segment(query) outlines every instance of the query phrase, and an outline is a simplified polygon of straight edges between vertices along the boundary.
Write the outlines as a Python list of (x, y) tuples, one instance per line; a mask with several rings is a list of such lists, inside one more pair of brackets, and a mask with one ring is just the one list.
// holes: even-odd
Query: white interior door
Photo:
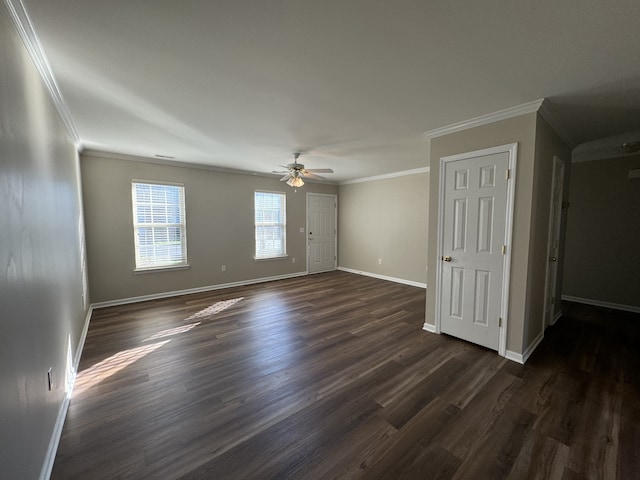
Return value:
[(507, 146), (441, 159), (441, 233), (439, 273), (439, 299), (440, 331), (489, 348), (503, 352), (505, 340), (501, 340), (501, 318), (506, 315), (508, 276), (508, 263), (506, 256), (510, 236), (513, 195), (508, 187), (514, 172), (511, 161), (515, 162), (515, 145), (509, 151)]
[(308, 239), (308, 269), (309, 273), (317, 273), (336, 269), (337, 217), (337, 197), (332, 195), (307, 193), (307, 211), (308, 223), (307, 227)]
[(556, 157), (554, 157), (550, 211), (548, 249), (548, 258), (546, 275), (545, 298), (545, 309), (543, 329), (555, 322), (555, 311), (558, 267), (559, 257), (559, 250), (561, 219), (564, 176), (564, 171), (565, 165), (563, 161)]

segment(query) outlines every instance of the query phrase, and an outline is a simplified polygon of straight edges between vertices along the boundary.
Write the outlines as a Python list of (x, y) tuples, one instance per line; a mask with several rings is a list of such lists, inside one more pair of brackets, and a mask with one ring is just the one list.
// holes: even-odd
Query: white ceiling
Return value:
[(308, 152), (300, 158), (309, 168), (334, 168), (331, 181), (342, 181), (427, 166), (427, 143), (424, 132), (546, 97), (562, 126), (575, 144), (635, 131), (635, 141), (640, 129), (640, 1), (636, 0), (487, 0), (483, 1), (377, 0), (199, 0), (23, 0), (43, 47), (85, 149), (148, 157), (166, 155), (182, 161), (264, 173), (291, 161), (292, 151)]

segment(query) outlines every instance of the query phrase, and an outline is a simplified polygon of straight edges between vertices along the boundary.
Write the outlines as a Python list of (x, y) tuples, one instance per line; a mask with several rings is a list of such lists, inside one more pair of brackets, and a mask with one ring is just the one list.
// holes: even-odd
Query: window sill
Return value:
[(254, 255), (254, 261), (258, 262), (276, 260), (283, 260), (289, 257), (287, 256), (289, 255), (281, 255), (283, 256), (265, 257), (255, 257)]
[(169, 266), (153, 267), (134, 269), (134, 274), (139, 274), (159, 272), (168, 271), (189, 269), (191, 265), (187, 264), (180, 264), (182, 265)]

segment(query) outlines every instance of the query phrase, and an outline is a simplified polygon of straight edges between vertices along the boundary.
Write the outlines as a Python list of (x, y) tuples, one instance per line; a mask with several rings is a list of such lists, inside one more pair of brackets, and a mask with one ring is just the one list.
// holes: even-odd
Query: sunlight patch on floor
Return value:
[(200, 311), (195, 313), (189, 317), (184, 320), (186, 321), (192, 320), (203, 319), (213, 316), (231, 307), (244, 299), (244, 297), (240, 297), (238, 298), (232, 299), (224, 301), (219, 301)]
[[(171, 338), (154, 343), (146, 344), (152, 341), (185, 333), (200, 325), (201, 321), (191, 323), (160, 331), (143, 340), (144, 345), (121, 351), (78, 373), (73, 390), (73, 396), (81, 394), (114, 375), (145, 356), (170, 342)], [(205, 320), (231, 307), (245, 298), (243, 297), (217, 302), (185, 319), (185, 321), (194, 320)]]
[(150, 341), (165, 337), (187, 332), (188, 331), (201, 324), (201, 322), (196, 322), (190, 324), (169, 329), (161, 331), (151, 336), (143, 341)]
[(141, 346), (119, 352), (101, 361), (89, 368), (80, 372), (77, 376), (73, 392), (73, 396), (81, 394), (101, 382), (119, 372), (136, 361), (161, 347), (171, 341), (171, 339), (155, 343)]

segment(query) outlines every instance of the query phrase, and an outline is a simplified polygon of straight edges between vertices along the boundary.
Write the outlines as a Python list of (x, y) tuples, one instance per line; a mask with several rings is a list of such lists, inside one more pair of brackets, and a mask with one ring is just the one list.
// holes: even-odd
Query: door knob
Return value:
[(444, 256), (443, 255), (442, 260), (446, 262), (450, 262), (452, 261), (452, 257), (450, 256)]
[(551, 256), (550, 258), (549, 256), (549, 261), (551, 262), (555, 262), (557, 261), (557, 257), (553, 256)]

